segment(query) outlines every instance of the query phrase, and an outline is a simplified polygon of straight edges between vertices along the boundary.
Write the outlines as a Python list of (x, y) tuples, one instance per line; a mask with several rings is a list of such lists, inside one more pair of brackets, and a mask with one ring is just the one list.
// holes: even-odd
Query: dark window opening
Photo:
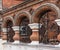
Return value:
[(6, 24), (7, 30), (7, 42), (14, 42), (13, 37), (15, 33), (13, 29), (12, 28), (13, 24), (12, 21), (8, 20), (7, 20)]
[[(49, 41), (52, 37), (53, 40), (57, 38), (58, 31), (56, 30), (58, 30), (58, 26), (55, 22), (54, 20), (56, 19), (56, 15), (55, 12), (54, 12), (50, 10), (46, 11), (40, 14), (39, 17), (39, 22), (38, 20), (39, 26), (39, 35), (41, 35), (41, 41), (39, 42), (48, 43), (49, 43)], [(40, 24), (42, 24), (41, 28), (40, 29)], [(50, 37), (50, 35), (51, 35), (51, 36)]]
[(31, 42), (30, 37), (31, 33), (32, 35), (32, 30), (31, 29), (28, 25), (29, 23), (29, 19), (25, 17), (24, 16), (21, 20), (20, 29), (20, 34), (22, 43), (23, 42)]

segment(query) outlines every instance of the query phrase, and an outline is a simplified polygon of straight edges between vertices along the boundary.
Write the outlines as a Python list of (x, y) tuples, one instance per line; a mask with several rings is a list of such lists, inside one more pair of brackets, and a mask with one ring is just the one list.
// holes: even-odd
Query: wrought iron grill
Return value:
[[(42, 17), (40, 14), (39, 19), (39, 23), (38, 21), (39, 25), (39, 35), (41, 36), (41, 40), (38, 40), (41, 42), (47, 44), (45, 43), (49, 43), (49, 40), (52, 40), (48, 38), (49, 34), (52, 34), (50, 33), (55, 34), (53, 36), (51, 35), (53, 40), (52, 41), (56, 42), (57, 40), (57, 36), (59, 33), (59, 27), (54, 21), (54, 20), (50, 20), (49, 16), (49, 12), (50, 12), (52, 11), (48, 11), (44, 14), (43, 12)], [(53, 22), (50, 28), (49, 24), (51, 24), (51, 21)], [(42, 25), (40, 29), (41, 20), (42, 21)], [(52, 16), (51, 13), (50, 15)], [(57, 15), (52, 15), (55, 16)], [(55, 17), (54, 16), (54, 18), (55, 18)], [(51, 38), (51, 37), (50, 36), (50, 38)], [(39, 37), (39, 39), (40, 39), (40, 38)], [(56, 39), (56, 40), (55, 41), (55, 39)]]

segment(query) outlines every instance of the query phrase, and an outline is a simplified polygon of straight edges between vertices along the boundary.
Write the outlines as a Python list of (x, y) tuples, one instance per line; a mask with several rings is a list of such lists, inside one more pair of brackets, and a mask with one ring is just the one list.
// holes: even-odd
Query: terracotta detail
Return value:
[(57, 37), (57, 40), (60, 41), (60, 33)]
[(15, 35), (13, 37), (14, 40), (20, 40), (19, 32), (17, 31), (15, 31)]
[(3, 33), (2, 38), (3, 40), (7, 40), (7, 35)]
[(38, 31), (33, 31), (31, 36), (30, 37), (31, 41), (39, 41), (39, 35)]
[(31, 23), (31, 14), (29, 12), (25, 11), (22, 11), (18, 13), (17, 14), (15, 18), (15, 25), (19, 26), (20, 25), (22, 20), (24, 20), (21, 18), (27, 17), (25, 18), (29, 19), (29, 23)]
[[(60, 17), (59, 13), (59, 9), (55, 4), (49, 3), (44, 3), (46, 4), (41, 4), (39, 8), (37, 8), (33, 14), (32, 22), (33, 22), (37, 23), (39, 18), (38, 19), (39, 14), (41, 14), (46, 11), (49, 10), (54, 11), (52, 12), (56, 13), (56, 16), (58, 16), (54, 18), (60, 18), (59, 15)], [(41, 18), (41, 15), (40, 16)]]

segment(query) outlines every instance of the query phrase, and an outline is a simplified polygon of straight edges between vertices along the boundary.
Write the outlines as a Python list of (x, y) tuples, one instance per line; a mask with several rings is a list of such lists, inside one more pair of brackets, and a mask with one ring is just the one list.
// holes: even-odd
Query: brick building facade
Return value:
[[(12, 41), (20, 41), (24, 42), (24, 41), (26, 38), (27, 41), (25, 41), (26, 43), (28, 41), (29, 42), (29, 40), (32, 41), (37, 41), (42, 42), (42, 41), (46, 43), (48, 39), (49, 42), (51, 39), (55, 39), (59, 41), (60, 41), (60, 36), (59, 35), (60, 31), (57, 31), (60, 29), (56, 22), (55, 21), (55, 20), (60, 18), (60, 0), (12, 0), (14, 1), (10, 0), (9, 1), (5, 0), (7, 1), (3, 0), (4, 1), (3, 4), (3, 9), (5, 10), (0, 11), (0, 15), (3, 20), (1, 27), (2, 25), (2, 39), (5, 40), (11, 41), (12, 38)], [(28, 30), (26, 31), (29, 31), (28, 33), (28, 36), (24, 37), (26, 36), (21, 35), (20, 29), (21, 27), (20, 28), (21, 24), (23, 26), (25, 21), (26, 21), (27, 24), (28, 27), (29, 25), (32, 31)], [(29, 34), (30, 31), (31, 32), (30, 35)], [(24, 19), (27, 19), (27, 22), (26, 20)], [(4, 9), (5, 8), (7, 9)], [(11, 37), (8, 37), (9, 36)]]

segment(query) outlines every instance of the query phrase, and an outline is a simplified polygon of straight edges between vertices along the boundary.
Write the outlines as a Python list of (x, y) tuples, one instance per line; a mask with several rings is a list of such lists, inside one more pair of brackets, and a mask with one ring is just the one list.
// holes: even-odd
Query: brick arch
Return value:
[(11, 21), (13, 25), (15, 24), (14, 21), (13, 17), (9, 16), (8, 17), (4, 17), (3, 20), (2, 28), (3, 27), (4, 28), (8, 27), (6, 26), (8, 21)]
[[(18, 13), (17, 14), (15, 17), (15, 25), (18, 26), (19, 26), (19, 25), (21, 22), (22, 18), (26, 17), (29, 21), (30, 24), (31, 22), (31, 14), (30, 13), (25, 11), (22, 11)], [(20, 21), (20, 22), (19, 23), (19, 21)]]
[(59, 9), (55, 4), (51, 3), (43, 3), (45, 4), (41, 4), (39, 8), (36, 9), (32, 16), (34, 16), (32, 18), (32, 22), (37, 23), (38, 21), (38, 17), (39, 13), (41, 18), (42, 14), (42, 13), (47, 11), (50, 10), (54, 12), (55, 12), (57, 17), (55, 18), (60, 18), (60, 13), (59, 15), (60, 11)]

